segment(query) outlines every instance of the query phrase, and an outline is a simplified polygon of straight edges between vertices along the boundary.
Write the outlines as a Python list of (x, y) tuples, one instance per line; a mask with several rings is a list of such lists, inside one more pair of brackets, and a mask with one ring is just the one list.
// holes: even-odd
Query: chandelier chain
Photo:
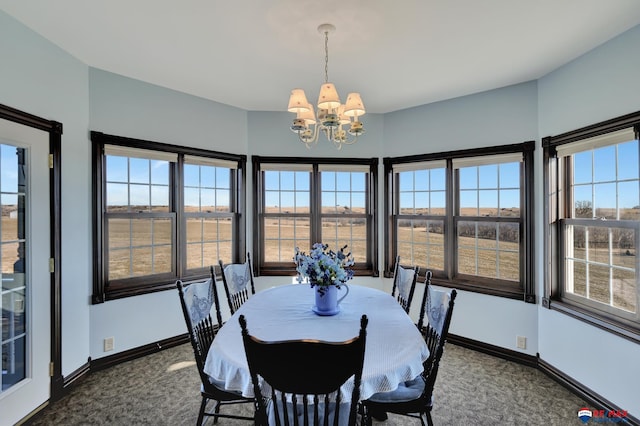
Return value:
[(328, 79), (328, 62), (329, 58), (328, 53), (328, 31), (325, 31), (325, 78), (325, 82), (326, 84), (329, 80)]

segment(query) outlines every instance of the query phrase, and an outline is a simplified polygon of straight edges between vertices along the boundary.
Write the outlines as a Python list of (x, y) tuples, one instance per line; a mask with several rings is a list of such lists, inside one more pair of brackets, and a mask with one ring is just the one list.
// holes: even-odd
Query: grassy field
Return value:
[[(18, 259), (18, 242), (8, 242), (11, 241), (16, 241), (18, 237), (17, 227), (18, 223), (17, 218), (10, 218), (9, 213), (10, 209), (6, 211), (3, 208), (1, 236), (2, 242), (0, 255), (2, 260), (2, 273), (14, 273), (14, 264)], [(12, 210), (17, 210), (15, 206)]]
[[(141, 220), (111, 219), (109, 226), (109, 264), (111, 279), (165, 272), (169, 272), (172, 264), (171, 242), (172, 242), (170, 219)], [(611, 254), (613, 264), (617, 266), (610, 281), (608, 266), (587, 265), (584, 261), (586, 254), (584, 247), (575, 246), (573, 255), (576, 260), (571, 262), (574, 286), (572, 290), (575, 294), (633, 312), (637, 309), (636, 304), (637, 281), (636, 276), (636, 253), (624, 248), (614, 249)], [(517, 281), (519, 277), (519, 247), (517, 242), (501, 241), (497, 247), (495, 239), (458, 237), (460, 252), (458, 270), (466, 274)], [(231, 259), (232, 236), (230, 219), (190, 219), (187, 224), (187, 262), (189, 268), (206, 267), (220, 259), (228, 263)], [(400, 226), (398, 233), (398, 250), (403, 262), (437, 270), (444, 269), (444, 242), (438, 226), (427, 230), (426, 226)], [(265, 257), (268, 262), (292, 262), (296, 245), (306, 251), (309, 247), (309, 221), (305, 219), (289, 219), (269, 218), (265, 224)], [(365, 260), (366, 240), (366, 229), (361, 219), (344, 218), (325, 220), (322, 227), (323, 241), (335, 249), (347, 243), (357, 262)], [(2, 273), (12, 273), (14, 264), (18, 258), (18, 242), (1, 244)], [(17, 241), (17, 219), (10, 218), (8, 211), (2, 217), (2, 241)], [(589, 250), (590, 261), (606, 263), (610, 261), (608, 247), (602, 247), (602, 243), (595, 243)], [(504, 215), (517, 215), (516, 211), (507, 211)], [(587, 291), (587, 272), (589, 277), (589, 286)]]

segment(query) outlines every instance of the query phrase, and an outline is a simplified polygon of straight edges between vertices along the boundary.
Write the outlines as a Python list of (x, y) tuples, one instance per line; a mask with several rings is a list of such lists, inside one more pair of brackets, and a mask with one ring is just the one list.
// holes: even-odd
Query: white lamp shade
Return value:
[(340, 103), (339, 96), (335, 87), (333, 83), (324, 83), (321, 87), (317, 105), (319, 109), (324, 109), (331, 110), (339, 107)]
[(365, 108), (359, 93), (354, 92), (348, 94), (346, 103), (345, 104), (345, 109), (344, 114), (349, 117), (356, 117), (361, 116), (365, 114)]
[(308, 109), (307, 111), (298, 113), (298, 118), (304, 119), (307, 125), (312, 125), (316, 124), (316, 119), (312, 104), (307, 104)]
[(288, 107), (288, 111), (293, 113), (297, 113), (306, 112), (309, 110), (308, 106), (309, 104), (307, 100), (303, 89), (292, 89), (290, 97)]

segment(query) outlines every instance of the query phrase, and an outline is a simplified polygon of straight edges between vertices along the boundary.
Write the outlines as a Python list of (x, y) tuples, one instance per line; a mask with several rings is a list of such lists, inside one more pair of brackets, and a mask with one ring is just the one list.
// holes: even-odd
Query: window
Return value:
[(447, 153), (385, 159), (387, 210), (388, 219), (385, 229), (388, 240), (386, 256), (386, 275), (391, 276), (394, 258), (399, 255), (404, 263), (420, 266), (423, 274), (427, 269), (432, 271), (436, 283), (459, 288), (534, 302), (530, 255), (532, 246), (530, 200), (533, 182), (525, 178), (532, 170), (533, 141), (522, 144)]
[(377, 159), (312, 159), (260, 157), (254, 156), (252, 160), (254, 169), (254, 183), (256, 187), (254, 203), (255, 215), (258, 220), (254, 250), (259, 273), (265, 275), (295, 275), (293, 259), (296, 247), (306, 251), (316, 242), (328, 243), (334, 250), (346, 245), (354, 257), (356, 274), (377, 276), (376, 219), (373, 213), (376, 202)]
[(2, 358), (0, 380), (0, 395), (27, 377), (27, 365), (30, 359), (28, 341), (30, 336), (27, 324), (28, 315), (27, 310), (30, 306), (26, 303), (29, 295), (27, 288), (31, 280), (27, 276), (29, 271), (27, 267), (27, 253), (25, 249), (28, 228), (25, 223), (27, 219), (27, 181), (29, 176), (26, 162), (29, 157), (27, 149), (17, 147), (2, 143), (0, 147), (0, 201), (3, 211), (0, 229), (0, 257), (2, 269), (0, 291), (0, 306), (2, 314), (0, 345)]
[(241, 260), (241, 255), (244, 251), (244, 220), (239, 200), (243, 199), (244, 157), (106, 135), (92, 131), (94, 147), (95, 205), (96, 218), (95, 235), (97, 253), (94, 302), (143, 293), (171, 287), (177, 278), (196, 278), (208, 274), (208, 268), (220, 259), (227, 263)]
[(546, 243), (549, 284), (545, 290), (544, 306), (553, 307), (637, 341), (640, 322), (640, 289), (638, 285), (638, 249), (640, 242), (640, 160), (638, 134), (640, 114), (634, 114), (557, 136), (544, 139), (547, 204), (546, 213), (549, 232)]

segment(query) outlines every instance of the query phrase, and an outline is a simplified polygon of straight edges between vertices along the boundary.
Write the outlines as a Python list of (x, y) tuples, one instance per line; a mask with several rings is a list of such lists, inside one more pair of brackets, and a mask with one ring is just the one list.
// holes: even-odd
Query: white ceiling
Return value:
[(318, 24), (331, 23), (338, 28), (329, 38), (329, 80), (335, 83), (343, 100), (348, 92), (360, 91), (368, 112), (383, 113), (536, 79), (640, 23), (640, 0), (271, 0), (0, 0), (1, 9), (90, 66), (141, 80), (248, 110), (284, 111), (292, 88), (304, 88), (310, 101), (314, 103), (324, 76), (324, 37), (317, 32)]

